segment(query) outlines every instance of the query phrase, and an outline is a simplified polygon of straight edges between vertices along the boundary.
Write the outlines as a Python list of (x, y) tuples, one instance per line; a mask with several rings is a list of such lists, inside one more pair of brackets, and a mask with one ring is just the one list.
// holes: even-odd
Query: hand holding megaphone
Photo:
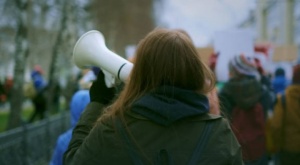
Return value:
[(101, 32), (93, 30), (84, 34), (80, 37), (75, 45), (73, 52), (73, 60), (76, 65), (80, 68), (95, 66), (100, 67), (105, 75), (105, 82), (107, 87), (111, 87), (115, 85), (115, 78), (118, 78), (125, 83), (132, 69), (133, 65), (132, 63), (121, 57), (108, 49), (105, 44), (105, 40)]

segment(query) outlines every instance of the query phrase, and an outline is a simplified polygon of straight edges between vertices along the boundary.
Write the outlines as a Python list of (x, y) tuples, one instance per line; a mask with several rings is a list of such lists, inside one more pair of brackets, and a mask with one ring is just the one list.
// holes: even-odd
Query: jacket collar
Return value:
[(168, 86), (163, 86), (143, 96), (134, 103), (132, 107), (131, 111), (144, 117), (158, 124), (167, 126), (178, 120), (188, 117), (196, 116), (208, 113), (209, 109), (209, 103), (207, 97), (203, 95), (199, 94), (194, 91)]

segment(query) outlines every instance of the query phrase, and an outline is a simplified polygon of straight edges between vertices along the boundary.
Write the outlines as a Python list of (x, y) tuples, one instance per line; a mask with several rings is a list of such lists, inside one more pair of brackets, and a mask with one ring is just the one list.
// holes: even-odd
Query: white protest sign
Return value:
[(214, 38), (214, 48), (215, 52), (219, 52), (219, 55), (216, 66), (216, 74), (218, 81), (224, 82), (228, 80), (229, 78), (229, 71), (228, 66), (229, 62), (233, 56), (243, 53), (247, 56), (253, 56), (254, 54), (254, 39), (253, 35), (251, 31), (245, 30), (236, 30), (232, 31), (223, 31), (215, 33)]

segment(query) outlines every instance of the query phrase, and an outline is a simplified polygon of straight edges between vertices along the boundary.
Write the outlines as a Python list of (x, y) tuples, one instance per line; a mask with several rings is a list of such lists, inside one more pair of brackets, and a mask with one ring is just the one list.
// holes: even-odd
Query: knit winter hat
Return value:
[(230, 72), (233, 73), (236, 71), (237, 72), (242, 75), (251, 76), (256, 77), (254, 78), (259, 78), (259, 73), (258, 73), (254, 59), (255, 58), (247, 57), (243, 54), (239, 55), (237, 55), (233, 57), (229, 64)]
[(293, 67), (293, 72), (292, 83), (295, 84), (300, 84), (300, 64), (297, 65)]

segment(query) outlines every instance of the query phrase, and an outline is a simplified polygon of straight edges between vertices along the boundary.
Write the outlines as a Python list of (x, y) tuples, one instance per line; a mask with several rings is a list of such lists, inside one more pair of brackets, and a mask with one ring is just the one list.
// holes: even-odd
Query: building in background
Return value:
[(279, 66), (283, 67), (287, 72), (287, 76), (291, 78), (291, 70), (290, 66), (294, 64), (298, 60), (300, 60), (300, 2), (299, 0), (256, 0), (256, 7), (245, 21), (241, 23), (240, 28), (249, 29), (254, 32), (255, 37), (257, 45), (264, 45), (269, 46), (269, 60), (270, 62), (267, 69), (272, 72)]
[[(290, 37), (287, 32), (291, 32), (292, 39), (294, 44), (300, 45), (300, 1), (296, 0), (256, 0), (256, 10), (252, 11), (248, 18), (240, 24), (240, 28), (245, 28), (254, 31), (255, 36), (258, 42), (271, 42), (274, 44), (287, 44), (287, 40), (286, 38)], [(292, 33), (290, 29), (293, 31)]]

